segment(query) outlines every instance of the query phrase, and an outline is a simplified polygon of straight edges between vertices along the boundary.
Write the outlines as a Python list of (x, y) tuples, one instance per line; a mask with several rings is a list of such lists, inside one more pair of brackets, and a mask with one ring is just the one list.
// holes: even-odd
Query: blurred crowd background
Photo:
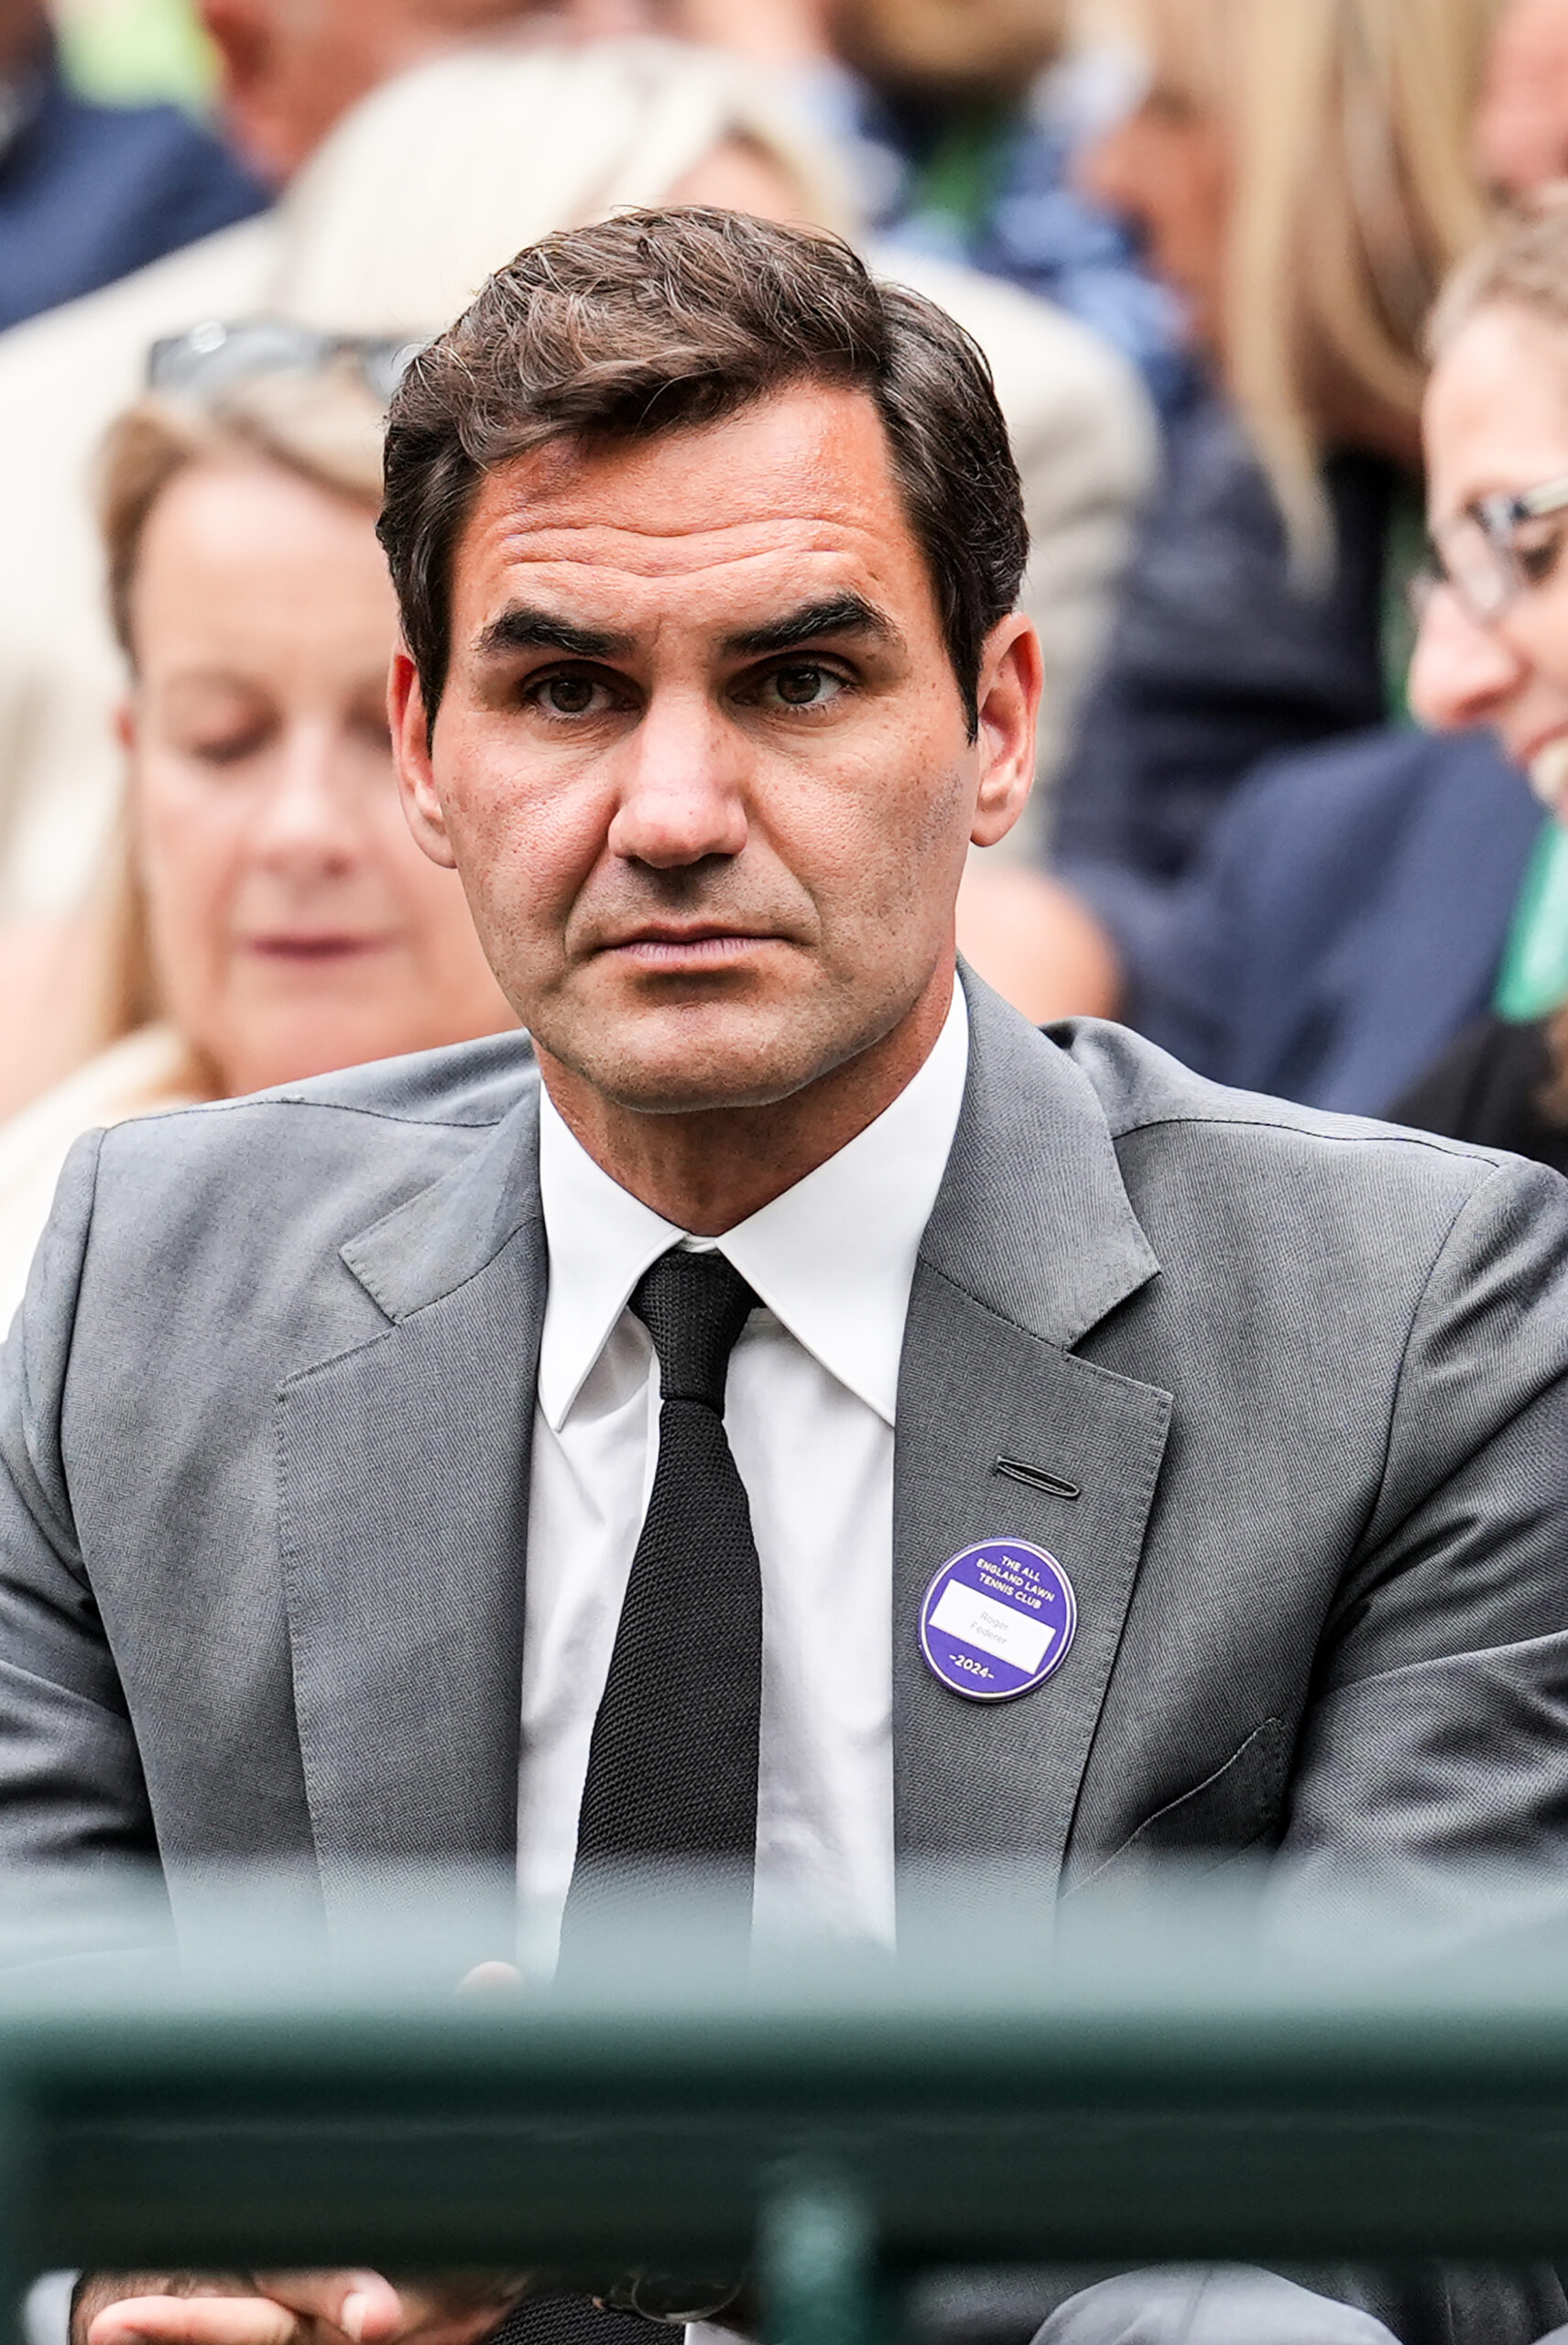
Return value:
[(493, 1031), (508, 1022), (452, 878), (424, 864), (401, 826), (380, 703), (394, 610), (375, 534), (380, 417), (400, 365), (524, 242), (627, 204), (702, 202), (821, 224), (947, 306), (985, 350), (1011, 429), (1033, 535), (1025, 597), (1046, 647), (1047, 699), (1032, 817), (967, 877), (960, 939), (976, 966), (1031, 1016), (1118, 1015), (1218, 1079), (1519, 1148), (1568, 1170), (1568, 843), (1555, 809), (1568, 769), (1568, 584), (1554, 574), (1568, 497), (1568, 0), (0, 0), (0, 1315), (12, 1307), (69, 1140), (89, 1125)]

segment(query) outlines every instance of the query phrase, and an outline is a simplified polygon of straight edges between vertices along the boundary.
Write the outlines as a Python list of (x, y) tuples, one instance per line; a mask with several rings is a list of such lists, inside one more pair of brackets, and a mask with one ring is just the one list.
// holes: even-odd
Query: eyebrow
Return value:
[(731, 654), (757, 656), (791, 649), (825, 636), (855, 636), (894, 647), (903, 642), (899, 632), (889, 616), (855, 593), (845, 593), (807, 604), (776, 620), (727, 637), (724, 649)]
[[(728, 636), (723, 648), (729, 655), (759, 656), (788, 650), (826, 636), (852, 636), (896, 646), (904, 639), (888, 616), (857, 594), (845, 593), (808, 603), (775, 620)], [(627, 657), (634, 648), (631, 636), (578, 626), (538, 605), (512, 605), (485, 626), (476, 648), (482, 659), (541, 649), (584, 660), (611, 660)]]
[(514, 605), (484, 627), (476, 648), (481, 658), (534, 649), (551, 649), (583, 660), (605, 660), (626, 656), (632, 649), (632, 638), (627, 635), (580, 627), (538, 606)]

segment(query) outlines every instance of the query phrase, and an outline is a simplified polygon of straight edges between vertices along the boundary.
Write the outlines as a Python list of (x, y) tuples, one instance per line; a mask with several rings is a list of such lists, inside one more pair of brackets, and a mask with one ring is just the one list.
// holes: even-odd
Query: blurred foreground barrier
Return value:
[(452, 1990), (471, 1960), (516, 1949), (508, 1888), (441, 1879), (374, 1884), (323, 1927), (288, 1882), (256, 1881), (186, 1902), (176, 1965), (151, 1900), (90, 1908), (9, 1884), (0, 1932), (0, 2240), (13, 2276), (45, 2266), (539, 2265), (593, 2286), (630, 2269), (713, 2274), (752, 2263), (780, 2345), (855, 2345), (922, 2270), (958, 2263), (1568, 2257), (1568, 1925), (1537, 1891), (1490, 1890), (1442, 1933), (1396, 1931), (1338, 1909), (1287, 1929), (1248, 1892), (1148, 1892), (1082, 1904), (1061, 1924), (983, 1883), (936, 1881), (901, 1910), (899, 1958), (796, 1951), (738, 1982), (712, 1961), (690, 1913), (606, 1915), (599, 1958), (572, 1990), (462, 1996)]

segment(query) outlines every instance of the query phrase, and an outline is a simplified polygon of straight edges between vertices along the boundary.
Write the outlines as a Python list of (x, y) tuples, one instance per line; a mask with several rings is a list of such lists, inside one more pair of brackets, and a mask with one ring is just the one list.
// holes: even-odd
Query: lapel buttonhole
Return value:
[(1082, 1495), (1079, 1486), (1040, 1467), (1005, 1456), (999, 1456), (994, 1461), (993, 1472), (1067, 1500), (1077, 1500)]

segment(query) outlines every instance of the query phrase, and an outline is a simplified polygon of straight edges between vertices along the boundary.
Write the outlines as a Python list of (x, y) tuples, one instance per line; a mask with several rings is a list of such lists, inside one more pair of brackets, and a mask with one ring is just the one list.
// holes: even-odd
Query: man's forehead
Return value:
[(920, 563), (874, 405), (856, 394), (784, 395), (719, 423), (636, 442), (590, 445), (556, 442), (497, 466), (480, 484), (458, 557), (459, 580), (466, 570), (473, 584), (519, 567), (606, 572), (640, 579), (779, 564), (866, 569), (887, 579)]

